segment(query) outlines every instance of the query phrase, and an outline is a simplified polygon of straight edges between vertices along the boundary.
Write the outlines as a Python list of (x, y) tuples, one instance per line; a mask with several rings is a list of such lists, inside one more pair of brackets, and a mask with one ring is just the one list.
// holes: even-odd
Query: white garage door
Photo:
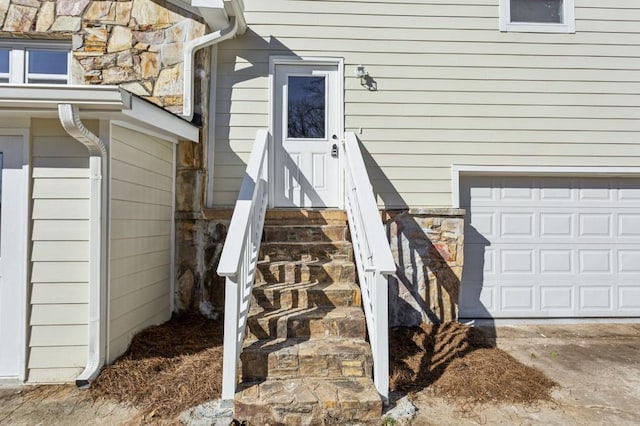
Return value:
[(467, 209), (467, 222), (465, 226), (465, 262), (460, 297), (460, 318), (611, 317), (640, 317), (640, 179), (618, 178), (504, 177), (469, 176), (461, 179), (461, 207)]

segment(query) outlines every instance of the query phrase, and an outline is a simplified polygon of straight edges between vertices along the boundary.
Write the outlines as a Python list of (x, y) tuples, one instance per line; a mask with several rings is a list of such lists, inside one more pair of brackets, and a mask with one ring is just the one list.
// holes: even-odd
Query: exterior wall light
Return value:
[(356, 75), (357, 77), (362, 79), (368, 76), (368, 73), (363, 65), (358, 65), (356, 69)]

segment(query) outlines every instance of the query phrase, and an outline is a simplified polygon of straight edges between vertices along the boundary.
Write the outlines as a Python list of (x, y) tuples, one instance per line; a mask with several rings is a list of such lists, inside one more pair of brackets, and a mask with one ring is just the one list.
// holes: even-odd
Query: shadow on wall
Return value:
[[(198, 309), (204, 314), (211, 317), (218, 317), (224, 310), (224, 297), (225, 279), (216, 273), (231, 216), (231, 198), (235, 199), (247, 166), (246, 161), (236, 154), (237, 146), (232, 146), (232, 142), (252, 146), (257, 131), (268, 126), (268, 88), (251, 84), (242, 84), (254, 79), (267, 78), (269, 74), (269, 55), (298, 56), (272, 36), (268, 41), (249, 29), (244, 35), (219, 46), (217, 71), (215, 139), (210, 142), (215, 144), (216, 165), (221, 170), (216, 173), (216, 186), (220, 192), (234, 192), (228, 203), (223, 200), (221, 204), (228, 204), (229, 209), (219, 218), (205, 219), (199, 226), (199, 235), (195, 241), (195, 247), (192, 258), (180, 257), (179, 273), (183, 274), (189, 270), (193, 271), (193, 283), (186, 309)], [(243, 107), (241, 111), (232, 111), (232, 94), (237, 99), (243, 100)], [(247, 122), (247, 118), (255, 118), (257, 122)]]
[[(397, 266), (397, 277), (389, 280), (389, 317), (390, 327), (403, 326), (415, 326), (423, 322), (438, 324), (458, 319), (460, 313), (464, 314), (465, 305), (459, 313), (459, 300), (472, 303), (474, 318), (491, 318), (480, 299), (482, 280), (478, 281), (478, 287), (462, 288), (463, 265), (467, 274), (481, 278), (484, 262), (484, 247), (490, 243), (468, 224), (469, 211), (464, 216), (459, 212), (446, 212), (450, 209), (427, 209), (423, 212), (411, 212), (401, 196), (362, 143), (361, 150), (377, 196), (387, 206), (393, 206), (393, 210), (387, 211), (385, 222), (391, 247)], [(496, 335), (491, 324), (486, 323), (488, 336)], [(473, 251), (469, 252), (467, 245), (469, 241), (473, 242)], [(464, 298), (459, 297), (465, 291)]]

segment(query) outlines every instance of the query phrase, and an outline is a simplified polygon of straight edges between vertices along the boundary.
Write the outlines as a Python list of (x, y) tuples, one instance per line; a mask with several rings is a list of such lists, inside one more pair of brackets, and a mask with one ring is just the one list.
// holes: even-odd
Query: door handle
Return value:
[(333, 144), (331, 151), (331, 156), (337, 158), (338, 156), (338, 148), (337, 144)]

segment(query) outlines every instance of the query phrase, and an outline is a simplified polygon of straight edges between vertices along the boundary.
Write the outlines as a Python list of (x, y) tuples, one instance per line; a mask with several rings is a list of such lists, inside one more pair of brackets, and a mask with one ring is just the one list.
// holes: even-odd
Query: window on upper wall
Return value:
[(0, 42), (0, 83), (22, 84), (26, 83), (33, 84), (68, 84), (71, 54), (69, 46), (59, 44), (39, 43), (31, 43), (19, 44), (13, 41)]
[(500, 31), (525, 32), (542, 32), (575, 33), (575, 25), (574, 0), (500, 0)]

